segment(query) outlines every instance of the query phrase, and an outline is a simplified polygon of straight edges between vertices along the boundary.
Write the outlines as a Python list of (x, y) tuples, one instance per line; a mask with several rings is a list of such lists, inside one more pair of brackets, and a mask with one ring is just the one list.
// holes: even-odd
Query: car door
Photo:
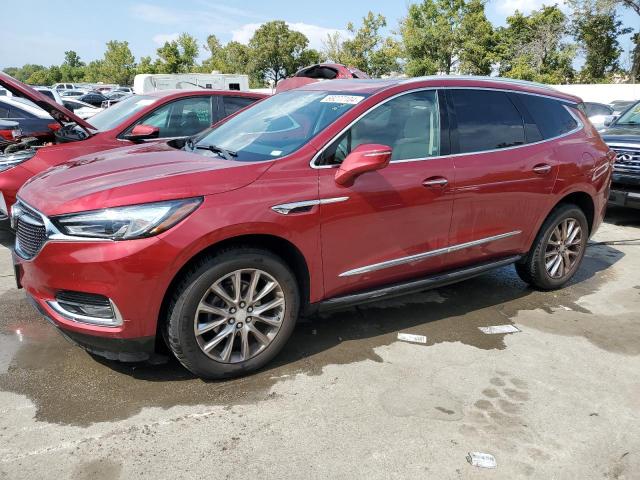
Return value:
[(451, 122), (451, 139), (456, 179), (451, 230), (451, 252), (447, 257), (447, 268), (522, 251), (528, 243), (533, 228), (550, 207), (551, 193), (557, 176), (559, 163), (554, 151), (543, 139), (537, 126), (517, 95), (502, 91), (486, 89), (449, 89), (447, 93)]
[[(318, 155), (313, 164), (319, 171), (319, 184), (321, 223), (321, 238), (326, 296), (331, 297), (356, 289), (361, 290), (377, 285), (405, 279), (440, 269), (442, 250), (447, 247), (452, 210), (453, 171), (451, 158), (444, 156), (448, 148), (448, 137), (436, 90), (421, 90), (402, 94), (377, 105), (337, 137)], [(338, 186), (334, 179), (336, 168), (356, 146), (371, 143), (389, 145), (393, 150), (390, 165), (380, 170), (363, 174), (349, 187)]]

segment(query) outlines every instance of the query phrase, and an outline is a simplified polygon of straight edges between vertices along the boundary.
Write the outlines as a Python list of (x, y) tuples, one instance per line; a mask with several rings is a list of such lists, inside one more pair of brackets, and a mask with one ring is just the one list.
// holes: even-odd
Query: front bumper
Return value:
[(120, 338), (110, 338), (84, 334), (76, 331), (68, 330), (59, 325), (50, 315), (48, 311), (43, 308), (39, 302), (29, 295), (26, 295), (29, 301), (64, 337), (72, 343), (81, 347), (93, 354), (103, 357), (110, 360), (115, 360), (125, 362), (135, 362), (144, 361), (149, 359), (155, 354), (156, 336), (124, 339)]
[[(119, 242), (107, 241), (74, 242), (66, 241), (49, 241), (33, 259), (25, 260), (14, 252), (13, 256), (18, 284), (24, 287), (37, 309), (70, 339), (91, 351), (108, 358), (133, 359), (134, 354), (146, 358), (154, 349), (157, 325), (164, 294), (174, 274), (172, 262), (178, 255), (177, 247), (159, 237)], [(60, 291), (83, 292), (108, 297), (116, 307), (122, 320), (121, 325), (109, 326), (86, 323), (62, 314), (51, 306)]]
[(633, 191), (621, 190), (617, 188), (612, 187), (609, 197), (609, 205), (640, 209), (640, 192)]

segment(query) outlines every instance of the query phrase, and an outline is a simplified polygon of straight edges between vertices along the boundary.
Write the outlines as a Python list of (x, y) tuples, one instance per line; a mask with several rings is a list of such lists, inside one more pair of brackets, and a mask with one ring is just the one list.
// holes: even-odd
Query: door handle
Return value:
[(551, 165), (547, 164), (539, 164), (535, 166), (534, 166), (532, 170), (536, 173), (541, 175), (545, 175), (549, 173), (552, 169)]
[(448, 184), (448, 180), (446, 178), (438, 176), (439, 177), (432, 177), (425, 179), (422, 183), (422, 185), (428, 188), (435, 187), (439, 187), (443, 188)]

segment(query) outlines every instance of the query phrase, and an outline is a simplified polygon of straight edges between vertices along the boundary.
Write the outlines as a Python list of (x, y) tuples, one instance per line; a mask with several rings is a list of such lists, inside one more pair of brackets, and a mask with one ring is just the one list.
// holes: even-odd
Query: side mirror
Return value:
[(144, 140), (158, 138), (159, 136), (159, 128), (154, 126), (140, 124), (135, 126), (128, 134), (124, 135), (125, 139), (135, 142), (139, 142)]
[(618, 116), (616, 115), (609, 115), (605, 117), (603, 124), (606, 127), (608, 127), (617, 120)]
[(355, 148), (343, 161), (335, 175), (335, 182), (339, 185), (347, 187), (351, 186), (359, 175), (384, 168), (389, 164), (392, 154), (392, 148), (386, 145), (374, 144), (362, 144)]

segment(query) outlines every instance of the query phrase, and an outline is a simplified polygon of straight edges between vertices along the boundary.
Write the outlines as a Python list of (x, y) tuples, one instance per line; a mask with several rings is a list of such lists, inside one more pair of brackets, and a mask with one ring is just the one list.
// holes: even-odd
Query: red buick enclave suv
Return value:
[(300, 314), (342, 307), (455, 282), (512, 263), (523, 280), (539, 289), (562, 287), (579, 268), (588, 239), (603, 221), (613, 156), (583, 113), (579, 99), (539, 85), (488, 78), (429, 77), (420, 79), (340, 80), (312, 84), (270, 97), (189, 141), (180, 150), (164, 143), (87, 156), (43, 173), (22, 187), (13, 215), (17, 236), (14, 256), (17, 278), (39, 310), (67, 336), (93, 353), (127, 361), (151, 356), (162, 337), (185, 368), (202, 377), (216, 378), (247, 373), (267, 363), (284, 346)]
[(196, 134), (229, 115), (267, 96), (260, 93), (223, 90), (168, 90), (132, 96), (86, 120), (82, 119), (36, 90), (0, 72), (0, 85), (17, 95), (30, 100), (49, 113), (62, 125), (55, 133), (56, 145), (43, 145), (30, 141), (21, 146), (13, 146), (11, 153), (0, 155), (0, 220), (6, 217), (15, 201), (16, 193), (29, 177), (79, 156), (130, 145), (148, 140), (183, 137)]

